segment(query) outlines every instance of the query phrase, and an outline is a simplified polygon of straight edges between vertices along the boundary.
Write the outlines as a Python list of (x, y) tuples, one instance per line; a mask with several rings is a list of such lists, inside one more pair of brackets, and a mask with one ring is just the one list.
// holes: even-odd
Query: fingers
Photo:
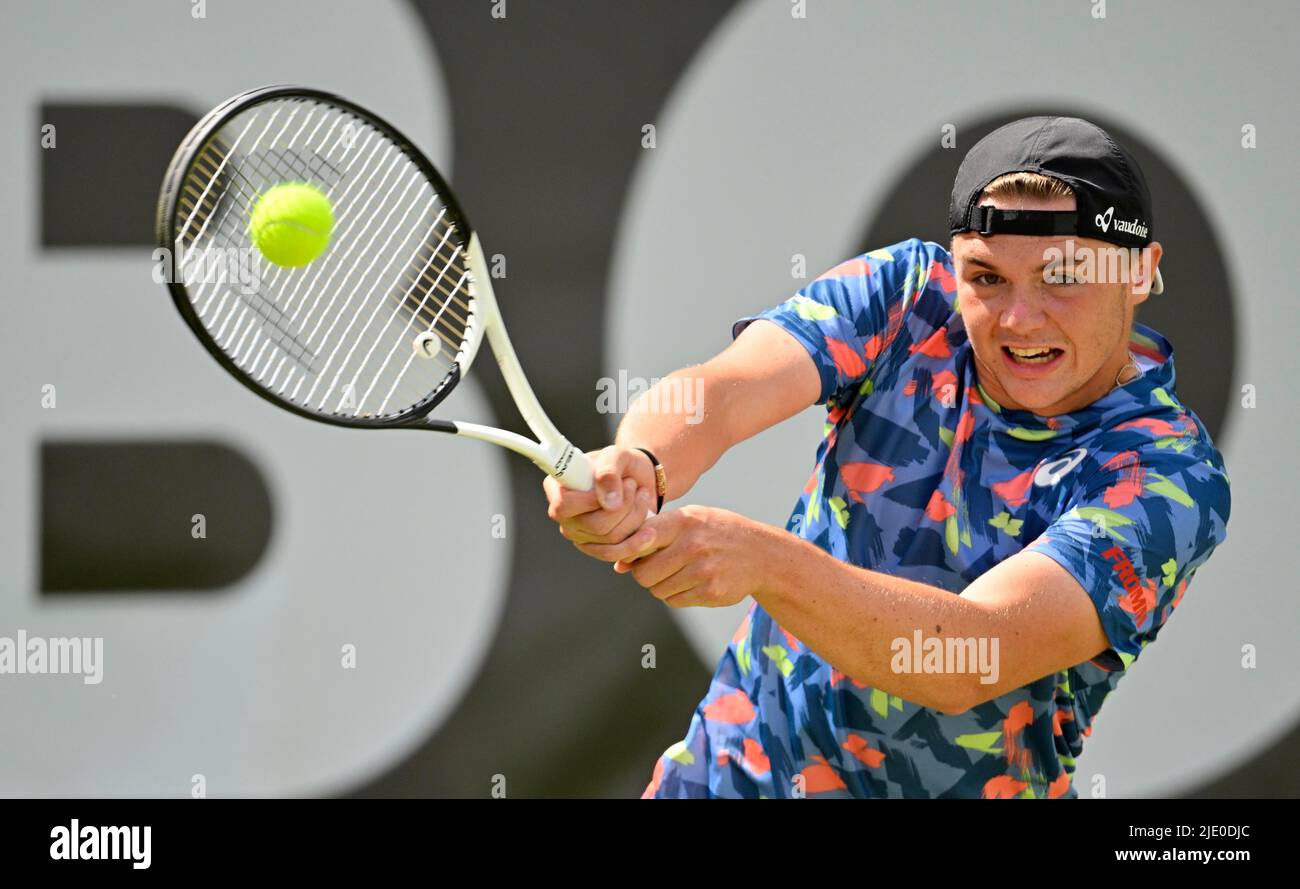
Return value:
[(672, 608), (679, 609), (695, 607), (718, 607), (701, 596), (695, 589), (675, 594), (666, 598), (660, 597), (664, 604)]
[(653, 464), (639, 451), (621, 446), (612, 446), (587, 454), (592, 459), (594, 486), (590, 492), (568, 490), (552, 478), (545, 478), (542, 484), (548, 500), (548, 516), (559, 525), (562, 536), (576, 544), (618, 544), (634, 533), (653, 512), (655, 482)]
[(657, 599), (672, 608), (717, 607), (710, 581), (710, 572), (707, 566), (701, 566), (692, 562), (679, 562), (671, 557), (671, 553), (660, 550), (633, 564), (631, 570), (639, 585), (643, 586)]
[(653, 468), (643, 453), (617, 444), (600, 450), (593, 458), (593, 490), (602, 508), (612, 510), (623, 508), (627, 503), (622, 484), (623, 479), (632, 478), (639, 487), (654, 488)]
[(623, 510), (628, 507), (623, 481), (628, 478), (634, 479), (636, 486), (654, 490), (655, 486), (654, 469), (643, 453), (621, 446), (611, 446), (586, 453), (592, 464), (593, 488), (589, 491), (578, 491), (566, 488), (549, 475), (543, 481), (543, 487), (549, 503), (548, 515), (556, 522), (602, 509), (609, 511)]
[(675, 559), (671, 553), (660, 550), (631, 565), (631, 572), (639, 585), (643, 587), (656, 598), (675, 607), (686, 607), (701, 602), (704, 579), (692, 564)]
[(627, 505), (617, 511), (600, 510), (561, 522), (561, 532), (564, 537), (574, 543), (611, 544), (620, 542), (639, 527), (644, 520), (644, 513), (638, 510), (636, 497), (637, 493), (633, 482), (626, 479), (622, 499)]
[(597, 451), (592, 460), (593, 492), (603, 510), (615, 510), (623, 507), (623, 474), (619, 462), (617, 449), (610, 447)]
[(638, 584), (651, 591), (658, 584), (680, 572), (683, 567), (676, 554), (663, 552), (664, 544), (660, 542), (649, 547), (651, 551), (647, 553), (636, 553), (628, 558), (619, 560), (613, 567), (617, 573), (631, 573)]
[(680, 599), (686, 596), (690, 596), (699, 583), (687, 565), (646, 588), (656, 598), (667, 603), (676, 598)]
[[(612, 562), (634, 559), (652, 552), (657, 548), (658, 535), (654, 526), (644, 525), (625, 539), (616, 543), (579, 543), (576, 548), (588, 555), (603, 561)], [(633, 510), (633, 518), (637, 511)]]
[(554, 521), (559, 522), (600, 509), (600, 505), (594, 491), (582, 491), (566, 488), (551, 476), (546, 476), (543, 481), (543, 488), (548, 500), (548, 516)]
[(651, 494), (644, 489), (633, 489), (627, 501), (629, 505), (623, 518), (614, 526), (600, 535), (600, 539), (583, 541), (593, 543), (618, 543), (626, 540), (644, 524), (648, 517), (653, 516)]
[[(652, 519), (628, 541), (628, 552), (612, 565), (617, 574), (630, 573), (640, 586), (650, 589), (681, 571), (691, 558), (691, 553), (679, 546), (674, 538), (674, 529)], [(639, 535), (652, 531), (654, 536), (649, 543), (643, 543)]]

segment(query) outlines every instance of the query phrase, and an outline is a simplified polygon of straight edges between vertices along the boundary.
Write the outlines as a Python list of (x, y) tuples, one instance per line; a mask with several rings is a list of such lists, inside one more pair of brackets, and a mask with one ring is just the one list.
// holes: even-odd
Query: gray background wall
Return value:
[[(638, 795), (660, 750), (681, 737), (738, 613), (666, 611), (628, 580), (577, 554), (554, 533), (533, 466), (485, 446), (434, 436), (370, 435), (309, 424), (260, 403), (226, 378), (186, 333), (150, 270), (152, 204), (163, 167), (187, 126), (221, 98), (262, 82), (297, 82), (336, 90), (397, 122), (447, 173), (489, 249), (509, 260), (497, 294), (535, 388), (561, 428), (588, 449), (607, 442), (617, 418), (596, 411), (597, 380), (620, 373), (653, 378), (724, 347), (732, 319), (787, 297), (796, 252), (813, 275), (851, 254), (914, 234), (939, 240), (951, 177), (966, 148), (1003, 119), (1049, 111), (1096, 118), (1137, 151), (1153, 187), (1167, 289), (1141, 315), (1177, 345), (1180, 393), (1209, 424), (1233, 474), (1234, 508), (1228, 542), (1198, 576), (1169, 631), (1108, 704), (1078, 771), (1106, 776), (1109, 795), (1296, 795), (1297, 711), (1294, 574), (1295, 408), (1289, 236), (1295, 205), (1294, 8), (1283, 3), (1110, 2), (1099, 21), (1088, 2), (809, 2), (801, 20), (786, 0), (677, 3), (507, 0), (504, 20), (484, 2), (280, 3), (210, 0), (200, 20), (187, 3), (23, 3), (0, 41), (7, 90), (0, 100), (6, 322), (0, 326), (0, 548), (0, 633), (104, 636), (106, 680), (0, 676), (0, 794), (185, 795), (201, 773), (211, 794), (487, 795), (493, 775), (505, 774), (510, 796)], [(688, 498), (780, 523), (805, 479), (821, 429), (815, 409), (731, 452)], [(444, 415), (520, 427), (489, 362), (453, 395)], [(191, 540), (189, 516), (209, 515), (209, 539)], [(358, 669), (339, 669), (341, 645), (358, 646)], [(1242, 645), (1258, 647), (1259, 668), (1241, 669)], [(644, 644), (656, 645), (657, 669), (640, 668)], [(1242, 408), (1241, 386), (1256, 386), (1259, 407)], [(1258, 148), (1241, 147), (1242, 125), (1257, 127)], [(56, 124), (57, 147), (40, 148), (45, 123)], [(656, 125), (656, 148), (641, 148), (643, 125)], [(944, 125), (956, 127), (957, 148), (939, 146)], [(41, 408), (44, 385), (56, 386), (57, 408)]]

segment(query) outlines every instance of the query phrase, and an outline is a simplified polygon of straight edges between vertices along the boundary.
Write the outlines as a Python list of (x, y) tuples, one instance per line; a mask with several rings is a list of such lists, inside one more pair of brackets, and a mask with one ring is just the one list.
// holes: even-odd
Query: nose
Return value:
[(1000, 326), (1007, 332), (1022, 335), (1028, 334), (1042, 329), (1045, 324), (1046, 317), (1042, 307), (1041, 295), (1035, 287), (1023, 284), (1014, 284), (1009, 290), (1000, 318)]

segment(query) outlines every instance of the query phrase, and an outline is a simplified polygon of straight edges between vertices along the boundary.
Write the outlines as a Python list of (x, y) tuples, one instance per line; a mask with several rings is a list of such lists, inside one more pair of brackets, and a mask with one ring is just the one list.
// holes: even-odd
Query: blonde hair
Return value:
[(1074, 196), (1074, 192), (1064, 181), (1037, 173), (1024, 171), (1005, 174), (991, 181), (982, 192), (981, 197), (1001, 198), (1055, 199)]
[[(1073, 196), (1074, 192), (1064, 181), (1041, 174), (1026, 171), (1005, 174), (994, 179), (983, 190), (976, 202), (985, 198), (1000, 199), (1009, 199), (1046, 200)], [(956, 234), (950, 236), (950, 248), (955, 242)]]

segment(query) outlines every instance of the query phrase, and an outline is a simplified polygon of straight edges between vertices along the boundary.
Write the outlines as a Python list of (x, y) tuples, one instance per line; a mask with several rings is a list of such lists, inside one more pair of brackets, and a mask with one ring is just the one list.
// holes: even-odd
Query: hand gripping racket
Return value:
[[(169, 263), (168, 286), (179, 313), (212, 356), (239, 381), (270, 402), (308, 418), (348, 427), (429, 429), (487, 441), (520, 453), (567, 487), (589, 491), (593, 478), (589, 459), (562, 436), (547, 417), (523, 373), (502, 321), (481, 244), (448, 186), (431, 162), (392, 126), (357, 105), (325, 92), (288, 85), (258, 88), (230, 98), (202, 118), (179, 146), (163, 180), (157, 215), (158, 258)], [(251, 240), (249, 219), (259, 198), (275, 186), (292, 182), (310, 184), (327, 198), (334, 219), (325, 251), (304, 266), (276, 265), (265, 258)], [(488, 426), (429, 417), (468, 371), (485, 336), (517, 406), (537, 440)]]

